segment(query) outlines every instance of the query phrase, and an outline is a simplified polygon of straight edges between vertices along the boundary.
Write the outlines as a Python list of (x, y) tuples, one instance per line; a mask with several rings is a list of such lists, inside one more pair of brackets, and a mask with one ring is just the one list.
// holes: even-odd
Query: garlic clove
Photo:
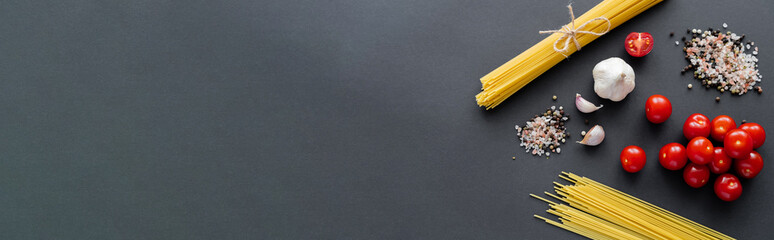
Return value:
[(596, 146), (600, 144), (604, 139), (605, 137), (605, 133), (603, 129), (600, 125), (595, 125), (589, 130), (581, 141), (577, 142), (578, 143), (589, 146)]
[(603, 107), (603, 105), (595, 106), (594, 104), (583, 98), (582, 98), (580, 94), (576, 93), (576, 101), (575, 103), (578, 110), (584, 113), (590, 113), (595, 111)]

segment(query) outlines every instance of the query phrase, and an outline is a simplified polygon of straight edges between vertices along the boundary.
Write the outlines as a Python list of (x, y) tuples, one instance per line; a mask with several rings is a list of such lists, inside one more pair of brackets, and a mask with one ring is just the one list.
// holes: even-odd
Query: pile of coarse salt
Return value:
[[(710, 28), (709, 30), (689, 29), (688, 33), (693, 36), (689, 41), (684, 41), (686, 45), (683, 49), (686, 54), (686, 58), (690, 63), (682, 72), (693, 71), (695, 78), (701, 81), (706, 88), (715, 88), (722, 93), (727, 91), (733, 94), (741, 95), (755, 88), (760, 94), (762, 87), (756, 85), (761, 81), (762, 77), (758, 70), (757, 58), (758, 50), (754, 42), (743, 43), (744, 36), (729, 32), (724, 33)], [(745, 53), (745, 50), (750, 50), (754, 47), (752, 54)]]
[(537, 115), (525, 123), (524, 127), (515, 126), (520, 142), (520, 146), (524, 147), (528, 153), (540, 156), (545, 155), (550, 157), (550, 153), (561, 153), (560, 144), (565, 143), (566, 139), (569, 135), (565, 127), (565, 122), (569, 119), (569, 115), (566, 114), (561, 106), (557, 109), (554, 105), (541, 115)]

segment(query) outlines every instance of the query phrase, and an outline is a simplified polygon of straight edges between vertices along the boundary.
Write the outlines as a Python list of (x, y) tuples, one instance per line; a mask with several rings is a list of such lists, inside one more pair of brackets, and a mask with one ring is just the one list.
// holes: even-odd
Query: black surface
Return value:
[[(0, 97), (2, 137), (0, 144), (0, 239), (560, 239), (578, 236), (532, 218), (533, 214), (545, 215), (546, 205), (527, 194), (549, 191), (561, 170), (588, 176), (740, 239), (771, 238), (774, 171), (769, 163), (758, 178), (743, 182), (744, 194), (733, 204), (719, 201), (709, 186), (696, 190), (683, 183), (680, 172), (669, 172), (659, 167), (655, 154), (663, 144), (682, 140), (681, 127), (685, 118), (696, 111), (712, 117), (721, 114), (760, 123), (773, 133), (771, 46), (772, 1), (666, 1), (598, 39), (530, 84), (491, 112), (477, 107), (473, 98), (480, 90), (479, 78), (543, 38), (537, 31), (557, 28), (567, 22), (566, 1), (129, 1), (120, 3), (85, 1), (5, 1), (0, 8)], [(704, 89), (691, 76), (678, 74), (685, 64), (680, 47), (674, 45), (689, 27), (719, 28), (723, 23), (757, 43), (765, 93), (736, 97)], [(588, 148), (568, 142), (559, 156), (533, 157), (519, 148), (513, 127), (552, 105), (563, 106), (573, 115), (568, 126), (574, 141), (593, 124), (603, 124), (609, 136), (601, 146)], [(593, 92), (591, 70), (597, 62), (612, 56), (620, 56), (635, 68), (637, 87), (623, 102), (615, 103), (597, 98)], [(648, 123), (644, 116), (644, 99), (657, 92), (672, 99), (673, 116), (661, 126)], [(621, 44), (630, 31), (648, 31), (657, 39), (653, 52), (643, 59), (628, 58)], [(636, 143), (649, 153), (647, 168), (637, 174), (624, 173), (617, 158), (622, 147)], [(579, 114), (572, 105), (575, 92), (606, 106), (594, 114)], [(575, 1), (578, 16), (599, 1)], [(772, 158), (771, 140), (759, 150), (765, 159)]]

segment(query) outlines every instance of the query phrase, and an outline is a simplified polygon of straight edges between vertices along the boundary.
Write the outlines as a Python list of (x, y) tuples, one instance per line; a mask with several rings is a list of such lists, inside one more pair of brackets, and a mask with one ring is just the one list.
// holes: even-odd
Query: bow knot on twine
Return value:
[[(580, 34), (590, 34), (598, 36), (604, 35), (609, 31), (611, 27), (611, 23), (607, 18), (603, 17), (598, 17), (590, 20), (575, 28), (575, 19), (573, 11), (571, 5), (568, 5), (569, 12), (570, 16), (570, 24), (564, 25), (561, 29), (557, 30), (553, 30), (539, 31), (540, 34), (553, 33), (562, 33), (563, 35), (555, 41), (553, 47), (555, 51), (559, 52), (566, 57), (569, 57), (565, 53), (569, 50), (570, 41), (573, 41), (575, 45), (577, 50), (581, 50), (581, 44), (578, 42), (577, 37)], [(597, 32), (578, 30), (585, 27), (586, 25), (598, 20), (602, 20), (607, 22), (607, 29), (603, 31), (598, 33)], [(559, 43), (564, 39), (564, 48), (558, 48)]]

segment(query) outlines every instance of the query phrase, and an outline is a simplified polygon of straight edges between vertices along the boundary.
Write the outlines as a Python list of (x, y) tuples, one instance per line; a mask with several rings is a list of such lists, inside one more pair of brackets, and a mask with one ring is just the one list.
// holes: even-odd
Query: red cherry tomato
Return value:
[(665, 122), (671, 115), (672, 111), (672, 106), (669, 100), (664, 96), (656, 94), (649, 97), (646, 102), (646, 116), (649, 121), (657, 124)]
[(746, 157), (752, 151), (753, 147), (753, 140), (750, 134), (743, 130), (739, 129), (734, 129), (729, 131), (724, 138), (724, 147), (726, 154), (730, 157), (737, 159)]
[(733, 129), (736, 129), (736, 124), (734, 120), (730, 117), (726, 115), (721, 115), (714, 118), (711, 122), (711, 134), (712, 138), (718, 141), (722, 142), (724, 137), (727, 132)]
[(758, 148), (764, 144), (765, 140), (765, 132), (762, 126), (756, 123), (744, 123), (738, 128), (747, 132), (752, 136), (753, 140), (753, 148)]
[(699, 136), (705, 137), (709, 137), (711, 128), (710, 122), (709, 118), (704, 115), (699, 113), (694, 114), (690, 115), (683, 125), (683, 132), (685, 137), (689, 140)]
[(696, 137), (690, 141), (686, 147), (686, 151), (688, 159), (697, 164), (703, 165), (711, 162), (714, 156), (714, 148), (710, 140), (705, 137)]
[(694, 188), (699, 188), (705, 185), (709, 181), (710, 173), (710, 169), (705, 165), (701, 165), (693, 163), (688, 163), (684, 170), (683, 177), (686, 183), (690, 186)]
[(737, 199), (742, 193), (742, 185), (737, 177), (728, 173), (726, 173), (719, 176), (716, 180), (714, 184), (714, 190), (716, 194), (721, 200), (726, 201), (733, 201)]
[(743, 178), (751, 179), (758, 175), (763, 168), (764, 163), (761, 156), (756, 151), (752, 151), (748, 157), (744, 158), (736, 159), (733, 164), (736, 172)]
[(661, 165), (665, 168), (669, 170), (680, 170), (686, 165), (687, 161), (686, 149), (682, 145), (678, 143), (669, 143), (661, 148), (659, 155), (659, 161)]
[(726, 154), (723, 147), (714, 147), (714, 156), (713, 160), (709, 164), (710, 171), (715, 174), (721, 174), (727, 172), (731, 167), (733, 162), (731, 158)]
[(636, 57), (641, 57), (647, 55), (653, 48), (654, 41), (652, 35), (646, 32), (641, 33), (637, 32), (632, 32), (626, 37), (625, 42), (625, 49), (631, 56)]
[(632, 145), (624, 148), (620, 156), (621, 163), (624, 170), (628, 172), (633, 173), (640, 171), (645, 165), (646, 161), (646, 157), (645, 153), (643, 149), (637, 146)]

